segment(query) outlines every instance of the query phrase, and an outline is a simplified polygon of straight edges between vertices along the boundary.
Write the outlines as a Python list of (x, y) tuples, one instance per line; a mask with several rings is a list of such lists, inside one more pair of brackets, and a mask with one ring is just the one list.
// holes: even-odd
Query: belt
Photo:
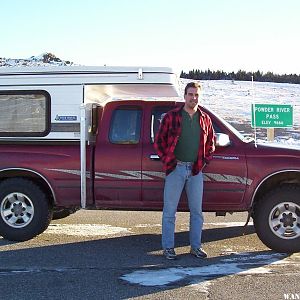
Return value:
[(185, 162), (178, 160), (177, 159), (177, 164), (182, 165), (191, 165), (195, 163), (193, 162)]

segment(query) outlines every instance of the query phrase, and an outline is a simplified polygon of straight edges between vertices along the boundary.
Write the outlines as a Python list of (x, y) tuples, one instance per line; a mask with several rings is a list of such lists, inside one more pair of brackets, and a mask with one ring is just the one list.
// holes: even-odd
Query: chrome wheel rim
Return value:
[(282, 239), (294, 239), (300, 237), (300, 206), (292, 202), (282, 202), (275, 206), (271, 211), (269, 215), (269, 225), (271, 229), (274, 234)]
[(32, 202), (29, 197), (22, 193), (17, 192), (11, 193), (6, 196), (1, 203), (1, 216), (4, 222), (11, 227), (16, 228), (21, 228), (27, 226), (32, 220), (34, 216), (34, 207)]

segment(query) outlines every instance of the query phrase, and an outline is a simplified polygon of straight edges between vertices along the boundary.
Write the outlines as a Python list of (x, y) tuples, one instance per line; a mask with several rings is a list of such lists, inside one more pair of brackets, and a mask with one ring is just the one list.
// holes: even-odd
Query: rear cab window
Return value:
[(109, 133), (109, 141), (114, 144), (138, 144), (140, 140), (141, 132), (142, 113), (142, 109), (138, 107), (132, 106), (121, 106), (114, 110), (113, 115), (111, 121)]

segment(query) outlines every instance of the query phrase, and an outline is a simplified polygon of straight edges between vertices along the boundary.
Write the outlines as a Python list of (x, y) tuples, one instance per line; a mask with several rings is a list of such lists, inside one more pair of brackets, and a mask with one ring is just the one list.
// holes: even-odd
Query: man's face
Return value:
[(185, 102), (187, 107), (191, 109), (193, 109), (198, 105), (198, 101), (200, 90), (199, 88), (191, 87), (187, 89), (187, 91), (186, 95), (184, 95)]

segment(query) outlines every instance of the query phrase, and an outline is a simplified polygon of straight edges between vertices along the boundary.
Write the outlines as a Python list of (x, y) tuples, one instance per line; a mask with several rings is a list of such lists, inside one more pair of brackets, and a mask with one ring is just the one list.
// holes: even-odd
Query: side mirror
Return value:
[(220, 133), (216, 133), (216, 146), (221, 147), (226, 147), (230, 145), (231, 143), (228, 135), (226, 134)]

